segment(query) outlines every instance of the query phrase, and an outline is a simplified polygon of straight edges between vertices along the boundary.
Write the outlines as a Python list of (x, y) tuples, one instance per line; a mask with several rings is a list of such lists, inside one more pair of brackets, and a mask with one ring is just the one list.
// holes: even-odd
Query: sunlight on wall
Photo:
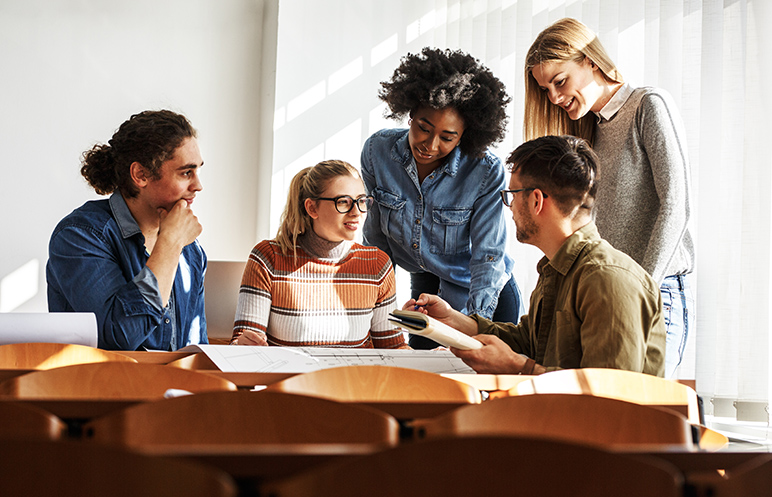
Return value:
[(328, 80), (328, 95), (333, 93), (339, 89), (363, 74), (363, 57), (360, 56), (340, 69), (331, 74)]
[(28, 262), (3, 278), (0, 282), (0, 312), (10, 312), (17, 308), (35, 296), (39, 290), (38, 280), (40, 263), (38, 259), (33, 259)]
[(386, 128), (397, 127), (398, 123), (395, 121), (386, 119), (384, 116), (384, 112), (386, 111), (387, 107), (386, 103), (381, 103), (370, 111), (368, 119), (368, 136), (369, 136), (382, 129)]
[(407, 26), (406, 33), (406, 42), (409, 43), (415, 40), (420, 36), (427, 33), (438, 26), (444, 24), (446, 19), (447, 11), (445, 8), (440, 10), (432, 10), (417, 20)]
[(292, 179), (300, 170), (306, 167), (312, 166), (324, 159), (324, 144), (319, 144), (281, 170), (274, 172), (272, 177), (271, 196), (271, 211), (270, 238), (274, 237), (279, 226), (280, 216), (284, 209), (287, 198), (288, 189)]
[(273, 130), (276, 131), (280, 129), (286, 122), (286, 108), (282, 106), (283, 107), (277, 108), (274, 112), (274, 119)]
[(352, 160), (348, 157), (352, 142), (358, 144), (363, 143), (362, 130), (362, 119), (357, 119), (339, 131), (326, 140), (324, 154), (325, 159)]
[(372, 67), (376, 65), (398, 50), (398, 36), (396, 33), (374, 47), (371, 51), (370, 62)]
[(302, 114), (315, 105), (323, 101), (326, 95), (325, 81), (321, 81), (295, 98), (289, 101), (287, 107), (287, 114), (286, 119), (288, 122)]

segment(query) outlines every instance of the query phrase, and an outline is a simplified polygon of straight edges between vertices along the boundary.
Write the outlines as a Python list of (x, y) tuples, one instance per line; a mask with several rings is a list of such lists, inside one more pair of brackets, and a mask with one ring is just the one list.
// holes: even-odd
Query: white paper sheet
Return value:
[(440, 374), (459, 373), (474, 373), (474, 371), (448, 350), (416, 350), (362, 349), (295, 347), (212, 345), (190, 345), (180, 351), (204, 352), (222, 372), (266, 372), (299, 373), (334, 367), (349, 365), (382, 365), (416, 369)]
[(0, 344), (46, 342), (84, 345), (93, 347), (97, 347), (97, 326), (95, 314), (90, 313), (61, 312), (63, 313), (0, 313)]

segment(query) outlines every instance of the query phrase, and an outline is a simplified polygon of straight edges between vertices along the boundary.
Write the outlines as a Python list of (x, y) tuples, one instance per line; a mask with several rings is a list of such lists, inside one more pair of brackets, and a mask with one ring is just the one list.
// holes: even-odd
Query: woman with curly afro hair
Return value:
[[(412, 298), (417, 299), (421, 293), (438, 294), (454, 308), (467, 314), (476, 314), (496, 321), (517, 322), (522, 311), (521, 294), (512, 274), (514, 262), (506, 252), (506, 219), (498, 191), (506, 188), (505, 170), (500, 159), (486, 149), (504, 138), (506, 123), (505, 107), (510, 101), (502, 82), (474, 57), (461, 51), (444, 50), (426, 47), (418, 54), (407, 54), (388, 81), (381, 83), (379, 98), (388, 104), (390, 112), (387, 117), (400, 121), (408, 116), (409, 129), (385, 129), (374, 134), (365, 142), (361, 156), (362, 174), (368, 192), (376, 201), (363, 227), (365, 242), (384, 250), (395, 263), (410, 273)], [(420, 349), (433, 348), (438, 344), (416, 335), (410, 337), (410, 346)]]

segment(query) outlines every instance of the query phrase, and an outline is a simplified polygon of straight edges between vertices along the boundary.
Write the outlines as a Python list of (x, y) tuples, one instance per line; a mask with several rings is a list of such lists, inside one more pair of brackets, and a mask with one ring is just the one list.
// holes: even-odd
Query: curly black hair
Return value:
[(511, 101), (502, 82), (478, 60), (465, 52), (424, 47), (420, 54), (406, 54), (389, 81), (381, 82), (382, 87), (378, 93), (379, 98), (388, 104), (390, 112), (385, 113), (387, 118), (401, 120), (423, 105), (436, 109), (454, 108), (463, 120), (465, 128), (459, 146), (464, 153), (474, 156), (481, 156), (490, 145), (503, 139), (506, 132), (507, 117), (505, 107)]
[(107, 144), (97, 144), (82, 154), (81, 173), (98, 194), (109, 194), (118, 189), (125, 197), (135, 197), (139, 192), (130, 177), (130, 167), (133, 162), (139, 162), (148, 172), (151, 178), (158, 179), (162, 163), (174, 156), (174, 152), (187, 137), (196, 137), (196, 131), (186, 117), (169, 110), (144, 111), (132, 116), (119, 127)]

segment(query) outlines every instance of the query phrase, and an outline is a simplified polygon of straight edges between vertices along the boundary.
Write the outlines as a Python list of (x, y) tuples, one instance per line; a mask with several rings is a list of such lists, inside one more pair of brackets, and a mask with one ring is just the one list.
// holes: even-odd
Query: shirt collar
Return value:
[(131, 213), (125, 200), (120, 192), (116, 190), (109, 198), (109, 203), (114, 217), (124, 239), (128, 238), (142, 232), (141, 229)]
[[(410, 149), (409, 142), (409, 130), (405, 129), (405, 134), (396, 141), (392, 153), (393, 159), (401, 163), (405, 169), (409, 168), (411, 164), (415, 164), (414, 158)], [(455, 177), (460, 166), (461, 158), (460, 146), (456, 146), (446, 158), (444, 164), (437, 171), (444, 172), (453, 177)]]
[(601, 119), (610, 120), (619, 111), (626, 101), (632, 94), (634, 89), (630, 84), (624, 83), (600, 111), (595, 113), (598, 118), (599, 123)]
[(539, 274), (547, 263), (561, 274), (566, 275), (573, 265), (580, 254), (588, 243), (601, 240), (594, 222), (591, 222), (574, 232), (563, 244), (558, 250), (551, 260), (544, 258), (539, 262), (538, 266)]

